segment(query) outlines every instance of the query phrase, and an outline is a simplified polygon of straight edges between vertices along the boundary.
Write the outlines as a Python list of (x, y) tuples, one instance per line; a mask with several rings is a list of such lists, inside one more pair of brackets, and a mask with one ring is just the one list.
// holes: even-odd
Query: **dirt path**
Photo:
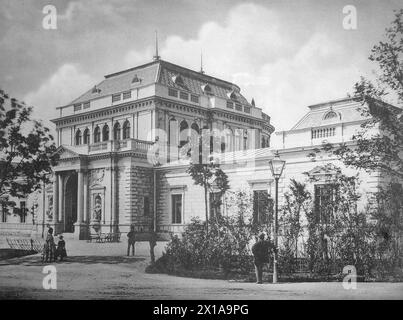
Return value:
[[(220, 280), (210, 280), (186, 278), (157, 274), (147, 274), (143, 271), (149, 262), (148, 246), (137, 244), (137, 257), (124, 257), (124, 244), (90, 244), (78, 243), (70, 251), (69, 261), (54, 264), (57, 270), (57, 290), (44, 290), (41, 284), (46, 274), (42, 274), (43, 266), (38, 255), (0, 261), (0, 299), (149, 299), (277, 299), (403, 299), (403, 283), (357, 283), (357, 290), (345, 290), (341, 283), (281, 283), (276, 285), (270, 284), (257, 285), (253, 283), (243, 283)], [(161, 254), (162, 247), (158, 247), (157, 256)]]

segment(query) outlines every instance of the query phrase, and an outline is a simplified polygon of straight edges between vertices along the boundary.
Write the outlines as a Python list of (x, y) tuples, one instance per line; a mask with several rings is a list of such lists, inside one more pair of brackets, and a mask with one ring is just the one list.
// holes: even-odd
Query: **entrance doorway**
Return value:
[(64, 209), (65, 215), (65, 232), (74, 232), (74, 223), (77, 222), (77, 190), (78, 186), (77, 177), (77, 173), (72, 173), (68, 178), (66, 183), (65, 192), (65, 211)]

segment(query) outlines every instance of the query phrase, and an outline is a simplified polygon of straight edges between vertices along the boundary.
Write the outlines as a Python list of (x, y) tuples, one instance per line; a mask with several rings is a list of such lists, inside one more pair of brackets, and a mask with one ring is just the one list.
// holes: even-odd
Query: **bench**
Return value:
[(115, 233), (110, 233), (109, 236), (109, 241), (112, 242), (120, 242), (121, 234), (122, 233), (119, 232)]
[(120, 241), (121, 233), (119, 232), (117, 233), (100, 233), (90, 234), (89, 239), (88, 238), (87, 242), (92, 242), (92, 240), (94, 240), (99, 243), (112, 242), (118, 242)]
[(96, 240), (96, 242), (100, 242), (100, 234), (96, 233), (92, 233), (94, 234), (90, 234), (89, 239), (88, 238), (87, 242), (93, 242), (91, 241)]

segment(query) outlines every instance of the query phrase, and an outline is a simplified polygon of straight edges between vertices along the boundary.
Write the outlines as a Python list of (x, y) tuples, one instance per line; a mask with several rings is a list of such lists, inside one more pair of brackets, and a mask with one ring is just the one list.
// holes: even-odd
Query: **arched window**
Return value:
[(177, 120), (173, 118), (169, 120), (169, 145), (177, 147), (178, 145), (178, 143)]
[(173, 82), (176, 84), (180, 85), (184, 85), (184, 82), (181, 76), (182, 75), (176, 75), (172, 77)]
[(243, 135), (242, 133), (242, 129), (235, 129), (235, 146), (234, 151), (237, 151), (242, 150), (242, 139)]
[(116, 122), (114, 126), (114, 140), (120, 140), (121, 136), (121, 127), (119, 122)]
[(189, 135), (189, 128), (188, 124), (184, 119), (180, 124), (180, 144), (179, 142), (180, 147), (187, 143)]
[(104, 141), (108, 141), (109, 139), (109, 126), (105, 124), (102, 130), (102, 140)]
[(171, 118), (169, 122), (169, 158), (171, 162), (177, 160), (178, 158), (178, 126), (177, 121), (175, 118)]
[(127, 120), (126, 120), (123, 125), (123, 139), (129, 139), (130, 137), (130, 129), (131, 131), (130, 122)]
[(208, 85), (210, 84), (205, 84), (201, 86), (202, 89), (204, 93), (208, 94), (212, 94), (212, 90), (210, 86)]
[(232, 100), (237, 100), (237, 96), (234, 90), (233, 90), (229, 92), (227, 92), (228, 99), (229, 98)]
[(90, 135), (89, 130), (87, 127), (84, 131), (83, 138), (83, 143), (85, 144), (89, 144), (90, 142)]
[(225, 151), (227, 152), (234, 151), (233, 144), (234, 139), (234, 135), (232, 129), (228, 127), (227, 127), (224, 129), (225, 133)]
[(198, 123), (192, 123), (191, 128), (191, 136), (192, 142), (194, 141), (198, 141), (199, 139), (200, 132), (199, 127), (197, 124)]
[(94, 130), (94, 143), (96, 143), (100, 142), (101, 135), (99, 126), (96, 126)]
[(200, 161), (199, 156), (200, 156), (202, 152), (201, 145), (200, 133), (199, 126), (196, 124), (198, 123), (192, 123), (191, 128), (190, 138), (191, 140), (191, 144), (194, 149), (192, 156), (194, 161)]
[(333, 111), (329, 111), (324, 117), (324, 120), (333, 119), (338, 118), (338, 117), (337, 113)]
[(81, 143), (82, 139), (81, 131), (79, 128), (76, 132), (75, 139), (75, 144), (77, 145), (81, 145), (82, 141)]

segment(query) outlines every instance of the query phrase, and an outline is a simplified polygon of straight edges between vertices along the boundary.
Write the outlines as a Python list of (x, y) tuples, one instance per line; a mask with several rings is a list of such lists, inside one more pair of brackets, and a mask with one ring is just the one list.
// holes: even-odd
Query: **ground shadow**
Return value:
[[(52, 262), (52, 264), (72, 264), (76, 263), (89, 264), (121, 264), (123, 263), (130, 264), (146, 260), (146, 258), (129, 256), (105, 256), (87, 255), (82, 256), (70, 256), (66, 258), (62, 261)], [(40, 265), (50, 264), (50, 262), (45, 262), (47, 263), (41, 261), (41, 255), (28, 256), (30, 257), (8, 259), (0, 261), (0, 266), (12, 265), (42, 266)]]

